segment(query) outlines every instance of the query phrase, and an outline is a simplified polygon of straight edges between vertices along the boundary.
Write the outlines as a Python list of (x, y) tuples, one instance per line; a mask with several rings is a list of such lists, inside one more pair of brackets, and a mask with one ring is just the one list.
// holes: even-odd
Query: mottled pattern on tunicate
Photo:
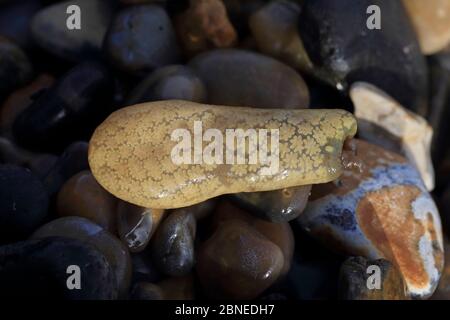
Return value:
[[(350, 113), (342, 110), (290, 110), (216, 106), (173, 100), (142, 104), (122, 109), (113, 113), (97, 128), (90, 142), (89, 153), (89, 162), (94, 176), (105, 189), (125, 201), (146, 207), (157, 208), (173, 208), (191, 205), (222, 194), (231, 193), (274, 190), (294, 186), (329, 182), (341, 175), (342, 167), (340, 158), (343, 142), (356, 133), (356, 121)], [(262, 166), (258, 164), (248, 164), (232, 165), (228, 164), (196, 165), (184, 164), (176, 165), (171, 158), (171, 150), (179, 142), (171, 140), (171, 134), (175, 129), (184, 128), (193, 131), (194, 121), (202, 121), (204, 130), (214, 128), (220, 130), (224, 135), (227, 128), (279, 130), (279, 171), (272, 175), (261, 175)]]

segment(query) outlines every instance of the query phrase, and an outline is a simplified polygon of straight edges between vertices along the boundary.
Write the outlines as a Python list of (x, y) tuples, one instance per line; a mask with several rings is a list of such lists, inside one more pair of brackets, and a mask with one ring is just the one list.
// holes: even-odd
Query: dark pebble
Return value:
[(176, 38), (171, 21), (165, 10), (161, 7), (154, 5), (139, 5), (130, 7), (124, 9), (117, 14), (112, 23), (105, 38), (104, 49), (111, 62), (117, 67), (122, 70), (134, 74), (142, 74), (162, 66), (172, 64), (178, 61), (179, 54)]
[[(331, 84), (343, 90), (356, 81), (368, 82), (382, 89), (406, 107), (422, 115), (426, 113), (427, 93), (427, 67), (419, 46), (415, 32), (400, 0), (387, 1), (377, 0), (349, 0), (337, 1), (319, 0), (317, 1), (306, 1), (303, 5), (299, 20), (299, 31), (307, 52), (317, 71), (317, 75)], [(381, 30), (369, 30), (366, 25), (368, 17), (366, 10), (371, 5), (378, 5), (381, 10)]]
[(239, 193), (230, 195), (232, 200), (235, 204), (260, 218), (273, 222), (285, 222), (293, 220), (301, 214), (305, 208), (311, 191), (311, 185), (294, 187), (271, 191), (261, 192)]
[(42, 182), (28, 170), (17, 166), (9, 165), (0, 165), (0, 242), (20, 239), (28, 235), (42, 223), (43, 223), (48, 213), (49, 199), (47, 192)]
[(88, 142), (78, 141), (80, 142), (75, 142), (69, 145), (48, 172), (43, 179), (45, 185), (50, 195), (56, 194), (64, 183), (70, 178), (79, 172), (80, 172), (89, 168), (88, 159)]
[(189, 62), (189, 66), (193, 68), (206, 85), (208, 96), (208, 102), (212, 104), (235, 106), (244, 106), (264, 108), (307, 108), (309, 104), (309, 93), (305, 83), (300, 75), (292, 68), (270, 57), (253, 52), (234, 49), (215, 49), (199, 55)]
[(185, 100), (202, 103), (206, 101), (206, 90), (203, 83), (191, 68), (181, 65), (171, 65), (156, 70), (143, 80), (132, 92), (127, 102), (127, 105), (132, 105), (140, 103), (161, 100), (169, 100), (173, 99), (180, 100)]
[(196, 232), (196, 222), (194, 216), (186, 212), (180, 211), (170, 213), (158, 228), (152, 242), (152, 248), (153, 260), (162, 273), (172, 276), (180, 276), (187, 275), (192, 269), (194, 265), (194, 243)]
[(22, 113), (18, 116), (13, 126), (13, 134), (20, 144), (33, 149), (52, 150), (59, 150), (71, 142), (78, 140), (88, 139), (97, 124), (111, 112), (112, 86), (109, 73), (103, 65), (95, 62), (85, 62), (76, 66), (64, 76), (50, 89), (43, 93)]
[[(75, 0), (54, 4), (39, 11), (32, 20), (30, 28), (33, 38), (38, 45), (47, 51), (65, 60), (78, 61), (84, 60), (89, 58), (100, 57), (103, 40), (111, 20), (114, 13), (115, 1), (93, 0)], [(66, 22), (69, 16), (66, 11), (70, 5), (76, 5), (80, 7), (81, 13), (81, 29), (68, 30)]]
[(25, 52), (13, 42), (3, 37), (0, 37), (0, 102), (15, 89), (24, 85), (32, 78), (32, 66)]
[[(80, 300), (115, 299), (118, 295), (114, 273), (107, 260), (101, 253), (92, 246), (79, 241), (65, 238), (49, 238), (41, 240), (31, 240), (0, 247), (0, 296), (11, 298), (31, 299), (66, 300)], [(68, 290), (67, 285), (68, 275), (67, 270), (70, 265), (76, 265), (80, 268), (81, 278), (81, 290)]]

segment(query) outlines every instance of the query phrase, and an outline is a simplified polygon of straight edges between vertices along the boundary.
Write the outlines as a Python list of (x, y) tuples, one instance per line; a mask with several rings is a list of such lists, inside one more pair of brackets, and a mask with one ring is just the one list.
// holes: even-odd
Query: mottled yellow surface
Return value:
[[(323, 183), (336, 179), (342, 172), (341, 153), (344, 140), (356, 134), (356, 121), (351, 114), (343, 110), (317, 110), (299, 109), (295, 110), (216, 106), (195, 103), (184, 101), (170, 100), (141, 104), (119, 110), (110, 115), (96, 130), (90, 142), (89, 151), (89, 161), (93, 175), (103, 187), (116, 196), (124, 200), (141, 206), (153, 208), (174, 208), (188, 206), (222, 194), (243, 192), (266, 191), (301, 185)], [(225, 136), (225, 129), (279, 129), (279, 140), (280, 154), (278, 174), (270, 175), (260, 175), (261, 164), (241, 164), (237, 165), (223, 164), (213, 165), (201, 164), (187, 164), (177, 165), (172, 162), (171, 153), (172, 149), (178, 142), (170, 140), (173, 130), (180, 128), (188, 129), (193, 136), (194, 121), (202, 121), (204, 132), (209, 128), (219, 129)]]

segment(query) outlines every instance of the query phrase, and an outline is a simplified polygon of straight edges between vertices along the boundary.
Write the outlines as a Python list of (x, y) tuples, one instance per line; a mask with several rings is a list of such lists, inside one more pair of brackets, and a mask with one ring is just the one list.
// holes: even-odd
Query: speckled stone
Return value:
[(371, 260), (383, 258), (389, 261), (398, 268), (407, 285), (407, 293), (414, 298), (427, 298), (434, 292), (443, 269), (443, 251), (441, 221), (435, 203), (423, 184), (417, 171), (401, 156), (360, 140), (351, 140), (343, 154), (345, 170), (339, 179), (328, 184), (314, 186), (310, 200), (303, 214), (297, 220), (305, 230), (328, 246), (346, 254), (364, 257)]
[(403, 0), (404, 5), (409, 14), (418, 36), (421, 48), (424, 54), (433, 54), (445, 48), (450, 42), (450, 2), (447, 0), (430, 0), (426, 1), (418, 0)]
[(208, 102), (212, 104), (235, 106), (246, 106), (262, 108), (307, 108), (309, 104), (309, 93), (305, 83), (299, 74), (292, 68), (270, 57), (253, 52), (235, 49), (216, 49), (198, 55), (188, 63), (193, 68), (206, 85), (208, 96)]
[(115, 278), (117, 282), (117, 287), (121, 297), (126, 297), (130, 285), (131, 275), (131, 261), (130, 256), (126, 248), (117, 238), (101, 227), (87, 219), (80, 217), (64, 217), (52, 221), (44, 225), (34, 232), (31, 239), (39, 239), (51, 237), (64, 237), (77, 240), (91, 245), (101, 252), (106, 258), (115, 274)]
[[(370, 261), (362, 257), (349, 257), (343, 264), (340, 271), (339, 288), (339, 298), (345, 300), (408, 300), (409, 298), (406, 294), (406, 288), (401, 273), (389, 261), (382, 259), (374, 260)], [(380, 288), (369, 287), (367, 285), (374, 285), (368, 277), (378, 275), (370, 268), (378, 267), (380, 271)]]
[(57, 211), (60, 216), (75, 216), (87, 218), (96, 223), (103, 228), (113, 233), (116, 233), (116, 211), (117, 199), (100, 186), (92, 175), (90, 171), (85, 170), (75, 175), (66, 182), (59, 191), (57, 198)]
[[(106, 300), (118, 298), (117, 284), (114, 272), (103, 254), (92, 246), (77, 240), (65, 238), (53, 238), (26, 241), (0, 247), (0, 296), (10, 298), (46, 299), (53, 302), (60, 299), (77, 300)], [(67, 268), (71, 265), (79, 265), (81, 274), (81, 290), (68, 290), (67, 285)]]
[(237, 41), (237, 34), (233, 26), (229, 20), (225, 6), (221, 0), (189, 0), (190, 5), (188, 9), (175, 17), (175, 24), (177, 33), (187, 55), (191, 56), (203, 51), (214, 48), (227, 48), (233, 46)]

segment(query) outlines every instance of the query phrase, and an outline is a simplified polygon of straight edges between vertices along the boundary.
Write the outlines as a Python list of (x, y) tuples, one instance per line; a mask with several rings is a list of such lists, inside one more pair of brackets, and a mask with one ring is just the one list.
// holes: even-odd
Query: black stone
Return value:
[[(77, 240), (53, 237), (40, 240), (31, 240), (0, 247), (0, 297), (57, 300), (80, 300), (112, 299), (117, 298), (116, 280), (113, 271), (104, 256), (93, 247)], [(76, 265), (80, 268), (81, 282), (81, 290), (69, 290), (67, 286), (67, 280), (69, 276), (66, 269), (71, 265)]]
[(306, 206), (309, 196), (311, 188), (310, 184), (305, 186), (295, 187), (277, 190), (262, 192), (255, 192), (231, 194), (230, 197), (233, 202), (238, 206), (260, 218), (273, 222), (281, 223), (293, 220), (301, 214)]
[(172, 276), (182, 276), (190, 273), (194, 265), (194, 243), (196, 231), (196, 221), (193, 215), (183, 211), (177, 211), (170, 214), (161, 224), (158, 228), (154, 237), (151, 248), (154, 263), (159, 270), (165, 274)]
[[(427, 67), (419, 46), (415, 32), (404, 8), (400, 0), (383, 1), (379, 0), (342, 0), (338, 1), (320, 0), (308, 0), (304, 2), (299, 21), (299, 31), (306, 50), (315, 67), (316, 75), (331, 84), (343, 90), (347, 89), (349, 85), (357, 81), (362, 81), (372, 83), (396, 99), (404, 106), (424, 116), (427, 108)], [(365, 10), (371, 5), (378, 5), (381, 10), (381, 29), (369, 30), (366, 24), (369, 17)]]
[(108, 70), (101, 64), (94, 62), (85, 62), (76, 66), (58, 81), (54, 86), (38, 96), (30, 106), (16, 118), (13, 127), (13, 134), (20, 145), (35, 150), (58, 151), (75, 140), (88, 140), (96, 126), (112, 111), (112, 83)]
[(171, 64), (178, 62), (179, 56), (179, 51), (174, 30), (170, 19), (167, 13), (163, 8), (156, 5), (136, 5), (124, 9), (117, 14), (110, 27), (105, 38), (104, 45), (105, 52), (112, 64), (121, 70), (133, 74), (142, 75), (159, 67)]
[[(117, 1), (113, 0), (109, 1), (99, 0), (76, 0), (59, 3), (46, 7), (38, 12), (34, 17), (31, 23), (31, 32), (36, 44), (54, 55), (66, 60), (75, 61), (79, 61), (91, 58), (96, 58), (100, 56), (102, 44), (108, 27), (113, 16)], [(81, 29), (68, 30), (66, 22), (69, 16), (66, 11), (69, 5), (79, 5), (81, 12)]]
[(15, 89), (26, 84), (27, 82), (31, 80), (32, 74), (32, 66), (27, 56), (23, 50), (14, 43), (6, 38), (0, 37), (0, 102)]
[(17, 166), (9, 165), (0, 165), (0, 242), (8, 242), (20, 239), (27, 236), (43, 223), (48, 213), (49, 199), (47, 192), (42, 182), (28, 170)]
[(41, 1), (39, 0), (16, 0), (7, 4), (3, 4), (0, 10), (0, 34), (14, 41), (23, 48), (28, 48), (32, 46), (32, 41), (29, 27), (31, 20), (34, 15), (42, 6)]
[(202, 103), (206, 101), (206, 90), (202, 81), (194, 72), (191, 68), (181, 65), (173, 65), (160, 68), (156, 70), (142, 81), (132, 92), (127, 102), (127, 105), (132, 105), (145, 102), (161, 100), (169, 100), (174, 99), (181, 100), (185, 100)]
[(43, 179), (45, 185), (50, 195), (55, 195), (66, 181), (73, 176), (81, 171), (89, 169), (88, 158), (88, 143), (80, 141), (69, 145), (53, 166), (51, 168), (45, 175)]

